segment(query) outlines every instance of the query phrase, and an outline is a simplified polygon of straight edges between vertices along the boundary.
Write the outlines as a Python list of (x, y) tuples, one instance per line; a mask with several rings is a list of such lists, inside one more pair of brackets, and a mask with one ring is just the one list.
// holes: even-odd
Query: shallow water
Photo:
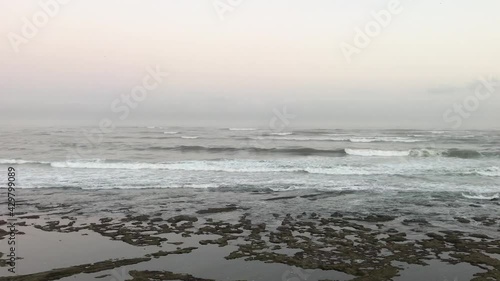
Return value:
[[(159, 251), (172, 251), (179, 247), (198, 247), (192, 253), (177, 255), (170, 255), (146, 262), (88, 274), (80, 274), (60, 280), (92, 280), (96, 277), (111, 274), (103, 280), (113, 280), (118, 275), (128, 278), (127, 272), (131, 270), (166, 270), (178, 273), (188, 273), (197, 277), (226, 280), (350, 280), (355, 277), (334, 270), (300, 269), (281, 263), (265, 263), (261, 261), (228, 260), (224, 259), (245, 237), (230, 242), (228, 246), (200, 245), (199, 240), (218, 239), (218, 235), (191, 235), (187, 237), (171, 233), (157, 235), (168, 239), (159, 246), (133, 246), (120, 241), (114, 241), (88, 230), (66, 233), (48, 232), (32, 228), (36, 225), (45, 225), (52, 221), (58, 221), (64, 226), (74, 219), (78, 225), (101, 224), (100, 218), (110, 218), (121, 224), (123, 217), (145, 215), (162, 218), (159, 224), (176, 215), (194, 215), (200, 219), (193, 226), (198, 228), (202, 222), (211, 219), (237, 225), (242, 215), (246, 213), (254, 225), (265, 223), (268, 230), (273, 231), (282, 225), (287, 213), (297, 219), (305, 212), (304, 221), (310, 221), (309, 217), (316, 213), (323, 218), (340, 215), (357, 224), (381, 232), (376, 238), (382, 241), (387, 238), (391, 228), (405, 233), (409, 241), (427, 239), (426, 233), (455, 230), (466, 233), (487, 235), (491, 238), (489, 243), (500, 241), (498, 209), (498, 201), (466, 199), (459, 194), (452, 200), (441, 192), (427, 198), (421, 193), (403, 194), (394, 191), (390, 202), (385, 193), (371, 193), (368, 197), (365, 191), (348, 191), (324, 192), (312, 190), (300, 190), (273, 192), (243, 192), (196, 189), (114, 189), (99, 190), (40, 188), (41, 189), (20, 189), (17, 197), (23, 200), (18, 207), (18, 220), (27, 222), (27, 226), (19, 226), (19, 230), (27, 233), (18, 237), (19, 246), (18, 255), (24, 259), (18, 261), (19, 273), (24, 274), (113, 259), (135, 258)], [(453, 280), (454, 276), (459, 276), (459, 280), (466, 280), (482, 270), (469, 264), (450, 265), (431, 256), (426, 267), (401, 263), (401, 276), (394, 280), (422, 280), (428, 278), (439, 280)], [(229, 206), (238, 206), (234, 211), (209, 214), (198, 214), (199, 210)], [(393, 220), (383, 222), (383, 227), (366, 219), (369, 215), (385, 215), (393, 216)], [(273, 253), (293, 256), (303, 250), (284, 246)], [(354, 231), (352, 227), (330, 225), (331, 233)], [(360, 241), (361, 236), (354, 232), (344, 238), (369, 246), (370, 241)], [(293, 235), (308, 237), (316, 241), (322, 238), (311, 233), (294, 231)], [(23, 214), (40, 215), (39, 219), (22, 219)], [(386, 257), (395, 254), (383, 249), (377, 256)], [(7, 253), (7, 243), (0, 243), (0, 252)], [(468, 219), (468, 223), (457, 221), (457, 213)], [(143, 223), (136, 226), (143, 235), (151, 232), (142, 228)], [(324, 252), (333, 252), (337, 250), (325, 244)], [(479, 240), (466, 234), (463, 239)], [(0, 269), (0, 275), (7, 274), (5, 267)], [(451, 211), (447, 214), (440, 212), (446, 208)], [(413, 204), (405, 204), (411, 197)], [(498, 259), (495, 254), (489, 253), (494, 259)], [(471, 202), (480, 207), (470, 207)], [(171, 243), (182, 242), (180, 246)], [(381, 208), (381, 203), (389, 207)], [(0, 219), (7, 219), (4, 214)], [(426, 198), (416, 200), (420, 196)], [(265, 241), (269, 237), (263, 235)], [(324, 261), (326, 265), (332, 261)]]

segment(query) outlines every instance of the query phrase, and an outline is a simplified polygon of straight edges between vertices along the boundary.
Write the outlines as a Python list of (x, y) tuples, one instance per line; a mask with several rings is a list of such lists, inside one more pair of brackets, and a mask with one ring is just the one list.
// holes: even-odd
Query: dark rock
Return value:
[(331, 214), (331, 217), (340, 217), (338, 218), (344, 217), (342, 216), (344, 215), (339, 212), (333, 212), (335, 213)]
[(107, 223), (112, 221), (114, 219), (110, 218), (101, 218), (100, 221), (102, 223)]
[(283, 200), (285, 200), (292, 199), (298, 197), (296, 196), (284, 196), (282, 197), (277, 197), (265, 199), (263, 200), (267, 201)]
[(23, 219), (38, 219), (41, 217), (38, 215), (30, 215), (28, 216), (21, 216), (18, 218)]
[(370, 215), (361, 220), (371, 222), (384, 222), (391, 221), (395, 219), (395, 217), (384, 215)]
[(413, 224), (417, 224), (422, 226), (425, 225), (429, 225), (431, 224), (424, 219), (406, 219), (404, 220), (403, 220), (402, 224), (407, 226)]
[(469, 236), (482, 239), (492, 239), (488, 236), (483, 234), (474, 233), (476, 234), (470, 234)]
[(184, 215), (181, 215), (177, 216), (167, 219), (167, 222), (172, 223), (177, 223), (183, 221), (194, 222), (198, 221), (198, 218), (192, 216)]
[(456, 220), (461, 223), (470, 223), (470, 220), (460, 217), (455, 217)]
[(220, 213), (222, 212), (229, 212), (237, 210), (238, 208), (234, 206), (228, 206), (230, 207), (215, 208), (211, 208), (203, 210), (200, 210), (195, 213), (202, 214)]

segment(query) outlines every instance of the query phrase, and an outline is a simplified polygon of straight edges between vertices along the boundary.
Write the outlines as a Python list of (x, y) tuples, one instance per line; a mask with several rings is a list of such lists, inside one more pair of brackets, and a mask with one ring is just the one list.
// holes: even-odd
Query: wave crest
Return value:
[(494, 194), (492, 195), (476, 194), (468, 194), (462, 193), (462, 196), (468, 199), (483, 200), (489, 200), (498, 199), (499, 197), (499, 193)]
[(27, 164), (50, 164), (50, 162), (38, 161), (23, 160), (11, 159), (0, 159), (0, 164), (18, 165)]
[(255, 128), (227, 128), (231, 131), (254, 131), (258, 129)]
[(454, 149), (444, 150), (422, 149), (415, 149), (399, 151), (395, 150), (384, 150), (362, 149), (344, 149), (348, 155), (359, 156), (369, 156), (402, 157), (406, 156), (415, 157), (436, 157), (440, 156), (442, 157), (463, 158), (465, 159), (482, 157), (484, 155), (479, 152), (474, 150), (466, 150)]
[(491, 167), (480, 170), (478, 170), (475, 172), (479, 175), (491, 177), (500, 177), (500, 168), (496, 166)]
[(345, 149), (345, 151), (348, 155), (357, 156), (380, 156), (389, 157), (393, 156), (398, 157), (409, 156), (410, 152), (411, 151), (392, 151), (382, 150), (362, 149)]
[(408, 143), (421, 142), (426, 140), (400, 137), (367, 137), (365, 138), (350, 138), (349, 141), (353, 143), (361, 143), (382, 142), (399, 142)]

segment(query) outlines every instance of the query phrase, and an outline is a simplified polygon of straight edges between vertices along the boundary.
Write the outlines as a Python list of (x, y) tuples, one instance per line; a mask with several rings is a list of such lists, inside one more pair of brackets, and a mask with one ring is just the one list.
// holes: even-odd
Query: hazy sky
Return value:
[[(475, 97), (480, 76), (487, 80), (500, 78), (500, 0), (473, 1), (465, 0), (403, 0), (394, 2), (373, 0), (240, 0), (74, 0), (57, 2), (53, 0), (0, 0), (0, 96), (0, 119), (2, 124), (96, 124), (101, 118), (108, 118), (120, 125), (132, 124), (193, 125), (238, 125), (267, 126), (274, 110), (286, 107), (288, 112), (296, 116), (291, 125), (322, 127), (376, 127), (399, 128), (409, 127), (450, 128), (460, 120), (460, 128), (498, 128), (500, 113), (500, 86), (492, 91), (483, 86), (481, 99)], [(148, 73), (145, 69), (158, 67), (170, 75), (148, 92), (146, 98), (129, 108), (127, 116), (113, 102), (140, 86)], [(368, 47), (355, 43), (356, 29), (365, 30), (372, 26)], [(348, 61), (341, 48), (347, 45), (356, 49)], [(469, 103), (461, 112), (453, 105)], [(386, 21), (377, 24), (373, 14)]]

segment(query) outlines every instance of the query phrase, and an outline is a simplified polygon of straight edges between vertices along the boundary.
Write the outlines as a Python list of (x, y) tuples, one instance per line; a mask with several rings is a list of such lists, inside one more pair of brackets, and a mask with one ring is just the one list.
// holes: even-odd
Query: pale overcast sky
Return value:
[[(0, 124), (93, 124), (102, 118), (116, 119), (119, 124), (214, 125), (235, 124), (265, 126), (275, 108), (282, 109), (285, 105), (288, 112), (296, 115), (295, 125), (322, 127), (451, 128), (460, 117), (462, 128), (497, 128), (500, 115), (500, 88), (483, 87), (481, 99), (475, 97), (481, 77), (488, 80), (500, 78), (500, 1), (436, 0), (361, 0), (357, 1), (323, 0), (215, 0), (64, 0), (0, 0), (0, 96)], [(148, 98), (134, 105), (125, 119), (112, 108), (113, 102), (143, 83), (147, 67), (157, 67), (170, 75), (146, 94)], [(372, 27), (367, 47), (356, 42), (357, 29), (362, 30)], [(349, 62), (343, 52), (347, 45), (356, 48)], [(469, 103), (462, 113), (453, 105)]]

